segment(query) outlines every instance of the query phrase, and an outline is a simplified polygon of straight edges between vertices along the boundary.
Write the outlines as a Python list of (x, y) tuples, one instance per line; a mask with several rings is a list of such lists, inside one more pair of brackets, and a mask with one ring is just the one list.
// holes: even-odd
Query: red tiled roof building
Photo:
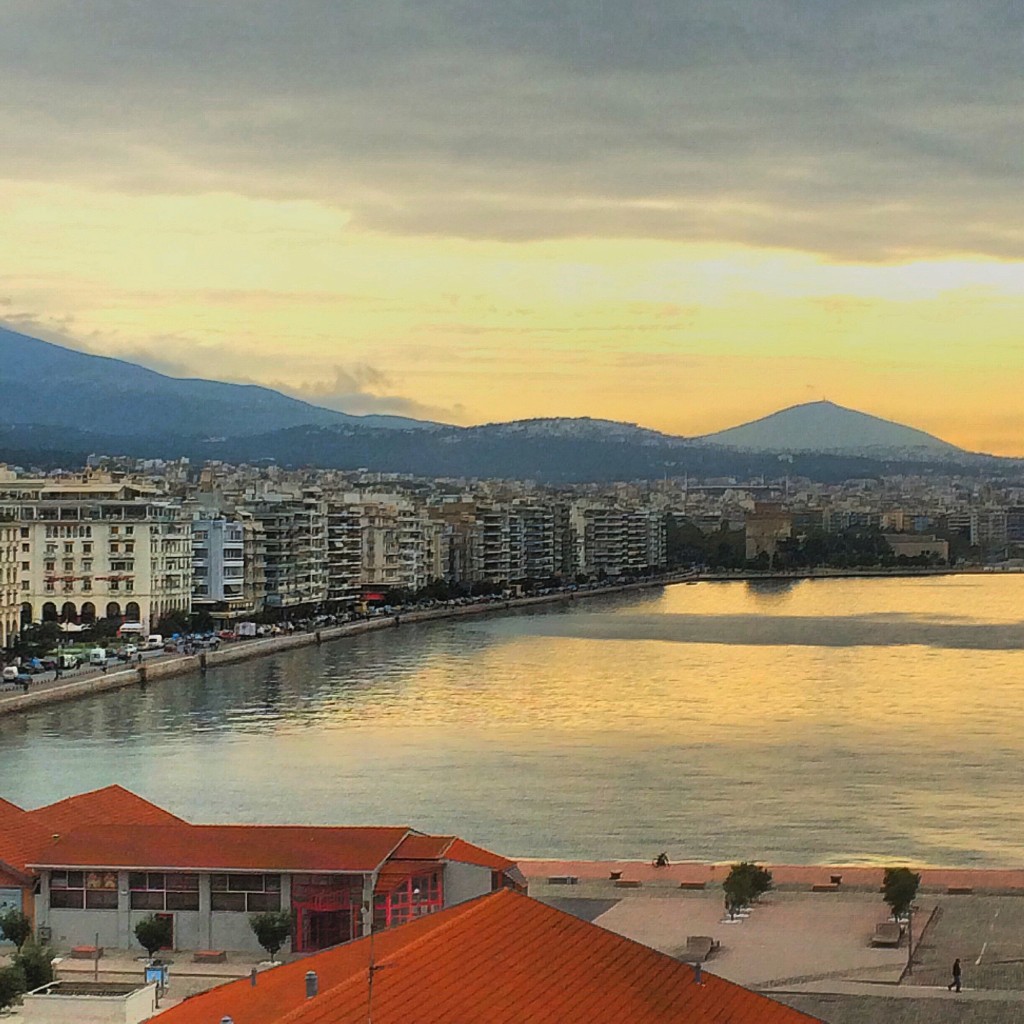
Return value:
[(134, 927), (140, 918), (154, 913), (171, 918), (176, 949), (259, 950), (249, 923), (250, 914), (273, 910), (289, 911), (293, 919), (292, 950), (314, 951), (417, 918), (498, 888), (525, 886), (514, 862), (452, 837), (425, 836), (406, 827), (338, 827), (259, 825), (194, 825), (118, 786), (112, 786), (30, 811), (0, 800), (0, 895), (8, 904), (20, 898), (27, 913), (33, 910), (40, 933), (59, 947), (91, 943), (98, 933), (101, 945), (120, 949), (135, 946)]

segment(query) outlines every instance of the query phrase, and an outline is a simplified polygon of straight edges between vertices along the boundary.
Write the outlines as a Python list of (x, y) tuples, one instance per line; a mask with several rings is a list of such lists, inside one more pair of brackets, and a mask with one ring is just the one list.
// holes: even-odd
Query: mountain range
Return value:
[(659, 478), (665, 476), (778, 476), (783, 472), (824, 480), (875, 476), (885, 472), (926, 470), (949, 465), (1017, 472), (1018, 463), (968, 452), (924, 432), (827, 402), (806, 403), (723, 431), (695, 438), (673, 436), (632, 424), (592, 418), (547, 418), (461, 427), (390, 416), (356, 416), (312, 405), (264, 387), (167, 376), (126, 361), (85, 353), (0, 328), (0, 460), (22, 465), (76, 465), (92, 452), (148, 458), (188, 457), (196, 461), (267, 462), (436, 476), (513, 478), (565, 482)]

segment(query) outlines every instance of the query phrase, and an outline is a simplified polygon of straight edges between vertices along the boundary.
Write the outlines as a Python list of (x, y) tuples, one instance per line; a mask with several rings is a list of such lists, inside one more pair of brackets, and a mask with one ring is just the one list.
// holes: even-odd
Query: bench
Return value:
[(103, 957), (103, 948), (90, 945), (80, 945), (72, 948), (69, 955), (71, 959), (82, 960), (94, 960)]
[(227, 956), (225, 950), (198, 950), (194, 952), (193, 959), (193, 963), (217, 964), (226, 963)]
[(548, 885), (577, 885), (579, 882), (579, 876), (564, 875), (562, 876), (551, 876), (547, 879)]
[(811, 891), (816, 893), (835, 892), (839, 891), (839, 885), (835, 883), (820, 883), (812, 885)]
[(639, 880), (619, 879), (614, 882), (614, 886), (617, 888), (641, 888), (643, 883)]
[(966, 886), (949, 886), (947, 889), (947, 894), (952, 895), (969, 895), (973, 893), (973, 888)]
[(691, 962), (704, 962), (713, 952), (719, 948), (719, 943), (709, 936), (688, 936), (684, 960)]
[(685, 890), (705, 890), (706, 886), (706, 882), (700, 881), (683, 881), (679, 883), (679, 888)]
[(886, 921), (876, 925), (875, 932), (871, 939), (871, 946), (877, 946), (896, 947), (900, 943), (903, 933), (903, 928), (898, 922)]

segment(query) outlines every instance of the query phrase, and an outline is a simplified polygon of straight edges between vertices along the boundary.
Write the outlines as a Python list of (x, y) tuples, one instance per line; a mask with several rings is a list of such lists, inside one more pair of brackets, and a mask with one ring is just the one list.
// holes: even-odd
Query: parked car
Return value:
[(5, 666), (2, 671), (2, 682), (16, 682), (19, 674), (18, 668), (15, 666)]

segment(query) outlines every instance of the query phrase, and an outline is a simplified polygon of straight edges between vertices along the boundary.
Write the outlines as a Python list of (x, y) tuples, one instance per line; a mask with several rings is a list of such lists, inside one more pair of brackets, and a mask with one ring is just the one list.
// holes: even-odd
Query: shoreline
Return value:
[[(832, 892), (879, 892), (886, 866), (906, 866), (921, 874), (921, 892), (955, 895), (986, 894), (1007, 894), (1024, 895), (1024, 868), (994, 868), (918, 867), (909, 859), (893, 858), (891, 865), (764, 864), (772, 872), (775, 891)], [(644, 891), (672, 889), (714, 892), (728, 874), (732, 862), (679, 861), (658, 869), (649, 861), (621, 860), (563, 860), (522, 857), (516, 862), (531, 885), (537, 884), (552, 892), (563, 889), (568, 896), (577, 884), (603, 883), (606, 888)], [(578, 883), (548, 882), (552, 878), (576, 878)], [(612, 873), (621, 873), (620, 880), (612, 879)], [(616, 887), (616, 881), (631, 883)]]
[(58, 685), (54, 680), (42, 684), (43, 688), (25, 693), (0, 693), (0, 717), (103, 693), (195, 673), (204, 674), (209, 668), (269, 656), (295, 648), (333, 642), (380, 629), (395, 628), (399, 623), (414, 624), (463, 618), (485, 614), (498, 614), (530, 607), (565, 603), (611, 595), (684, 584), (742, 582), (793, 583), (805, 580), (861, 578), (911, 578), (962, 575), (1002, 575), (1024, 572), (1024, 568), (992, 572), (975, 566), (963, 567), (872, 569), (813, 569), (785, 572), (737, 570), (701, 573), (689, 570), (647, 580), (593, 588), (483, 602), (477, 604), (410, 611), (288, 635), (231, 642), (214, 651), (191, 655), (179, 655), (147, 662), (143, 666), (89, 674), (87, 678), (73, 679)]
[(259, 639), (237, 640), (223, 645), (218, 650), (189, 655), (178, 655), (146, 663), (141, 666), (97, 673), (57, 685), (53, 682), (45, 683), (43, 688), (25, 693), (0, 694), (0, 716), (14, 714), (46, 706), (84, 698), (97, 694), (195, 673), (200, 674), (218, 666), (270, 656), (288, 650), (331, 643), (370, 632), (415, 624), (466, 618), (486, 614), (500, 614), (535, 606), (572, 603), (596, 597), (668, 586), (700, 579), (688, 572), (625, 584), (484, 602), (468, 605), (403, 612), (319, 629)]

